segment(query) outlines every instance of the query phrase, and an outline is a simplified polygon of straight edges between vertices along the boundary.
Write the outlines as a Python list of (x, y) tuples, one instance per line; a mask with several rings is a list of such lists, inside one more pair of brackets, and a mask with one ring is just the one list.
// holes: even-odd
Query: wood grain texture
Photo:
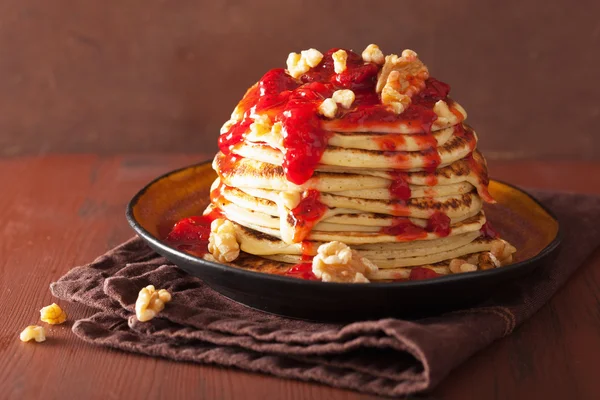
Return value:
[[(196, 398), (219, 399), (363, 399), (371, 397), (319, 385), (286, 380), (228, 369), (173, 362), (93, 347), (77, 339), (70, 330), (70, 323), (47, 328), (49, 339), (42, 344), (20, 343), (18, 333), (27, 325), (37, 323), (40, 308), (53, 302), (47, 286), (71, 267), (88, 261), (133, 235), (124, 218), (124, 205), (138, 189), (154, 177), (175, 168), (207, 159), (208, 155), (195, 155), (102, 157), (94, 155), (27, 157), (0, 160), (0, 180), (9, 190), (0, 195), (0, 219), (4, 222), (0, 234), (0, 302), (3, 312), (0, 328), (0, 397), (8, 399), (122, 399)], [(600, 346), (600, 316), (598, 312), (600, 293), (600, 252), (586, 263), (548, 305), (513, 333), (475, 356), (454, 372), (431, 394), (431, 398), (458, 399), (524, 399), (539, 398), (597, 399), (600, 395), (600, 381), (596, 376)], [(491, 162), (492, 176), (518, 185), (600, 194), (600, 163)], [(90, 311), (74, 305), (62, 303), (71, 321), (89, 315)]]
[(594, 133), (600, 123), (600, 81), (597, 77), (597, 67), (600, 63), (600, 1), (580, 0), (575, 7), (570, 0), (549, 0), (541, 2), (502, 2), (462, 0), (432, 2), (385, 0), (308, 0), (207, 1), (121, 0), (116, 2), (57, 0), (3, 0), (0, 9), (0, 155), (44, 154), (50, 152), (87, 152), (94, 153), (215, 151), (218, 129), (227, 118), (246, 89), (271, 68), (284, 66), (287, 53), (311, 47), (322, 49), (345, 47), (360, 50), (373, 41), (389, 53), (412, 47), (422, 56), (435, 76), (453, 85), (453, 95), (469, 111), (469, 120), (483, 139), (481, 147), (490, 158), (580, 158), (600, 160), (600, 136)]

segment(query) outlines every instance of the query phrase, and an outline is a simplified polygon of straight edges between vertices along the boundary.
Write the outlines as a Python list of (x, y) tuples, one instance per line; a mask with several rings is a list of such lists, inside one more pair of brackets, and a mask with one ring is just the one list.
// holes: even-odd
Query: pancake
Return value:
[[(320, 166), (309, 180), (301, 185), (294, 184), (286, 179), (283, 167), (251, 159), (226, 156), (219, 151), (213, 162), (213, 167), (223, 182), (229, 186), (243, 188), (271, 189), (276, 191), (291, 192), (302, 192), (308, 189), (313, 189), (324, 192), (337, 192), (349, 190), (387, 189), (398, 174), (396, 170), (382, 170), (362, 169), (360, 174), (351, 168)], [(488, 179), (485, 159), (478, 151), (474, 151), (471, 159), (461, 159), (445, 167), (441, 167), (433, 171), (400, 171), (402, 177), (407, 183), (417, 186), (430, 186), (433, 181), (434, 187), (454, 184), (464, 182), (470, 182), (477, 190), (478, 194), (488, 202), (494, 202), (487, 190)], [(481, 174), (476, 174), (472, 165), (476, 165)]]
[[(329, 208), (325, 215), (332, 215), (339, 209), (343, 214), (349, 210), (356, 210), (356, 212), (367, 212), (417, 218), (428, 218), (435, 212), (443, 212), (451, 218), (456, 218), (481, 209), (482, 205), (481, 199), (473, 192), (463, 194), (435, 197), (412, 198), (405, 201), (399, 200), (384, 200), (366, 199), (346, 197), (327, 193), (321, 193), (320, 202)], [(236, 204), (244, 208), (258, 211), (275, 216), (280, 215), (277, 204), (273, 201), (263, 198), (251, 196), (239, 189), (226, 186), (222, 186), (219, 193), (223, 199)]]
[[(363, 132), (358, 133), (350, 132), (332, 132), (328, 142), (330, 146), (335, 147), (353, 149), (373, 150), (378, 151), (384, 149), (388, 151), (418, 151), (430, 149), (433, 143), (436, 147), (443, 145), (451, 139), (454, 131), (453, 126), (432, 133), (432, 136), (422, 133), (404, 134), (397, 133)], [(251, 130), (245, 134), (245, 141), (249, 143), (262, 143), (280, 150), (284, 150), (282, 132), (272, 129), (268, 133)], [(431, 136), (435, 139), (435, 143), (431, 140)]]
[[(377, 254), (379, 258), (400, 256), (405, 257), (428, 255), (433, 247), (441, 251), (451, 250), (471, 242), (480, 236), (478, 231), (472, 231), (441, 238), (434, 238), (430, 240), (425, 240), (354, 245), (353, 247), (365, 255)], [(240, 239), (240, 244), (243, 251), (258, 255), (280, 255), (315, 256), (317, 248), (324, 242), (310, 241), (303, 243), (286, 243), (273, 236), (251, 229), (239, 224), (235, 224), (237, 234)]]
[[(361, 55), (346, 50), (332, 49), (324, 55), (313, 49), (289, 56), (286, 69), (272, 69), (248, 90), (222, 129), (213, 166), (218, 175), (211, 189), (211, 203), (205, 212), (206, 220), (218, 218), (210, 233), (214, 259), (223, 262), (225, 253), (238, 257), (231, 265), (256, 271), (306, 277), (316, 279), (352, 282), (413, 279), (497, 267), (510, 263), (515, 249), (495, 234), (483, 210), (483, 202), (494, 203), (488, 191), (489, 181), (486, 160), (477, 149), (478, 135), (465, 121), (468, 115), (462, 106), (449, 97), (450, 86), (430, 76), (428, 69), (411, 50), (404, 50), (401, 55), (385, 56), (372, 46)], [(306, 273), (297, 275), (294, 264), (300, 264)], [(231, 247), (221, 248), (227, 240)]]
[[(393, 227), (399, 218), (394, 216), (382, 214), (370, 213), (359, 213), (354, 210), (334, 209), (329, 209), (313, 228), (316, 231), (342, 231), (347, 230), (351, 231), (372, 232), (377, 232), (386, 227)], [(274, 215), (255, 210), (242, 207), (230, 201), (218, 202), (217, 207), (231, 220), (242, 224), (246, 223), (274, 229), (289, 229), (280, 225), (288, 223), (293, 230), (293, 223), (289, 223), (287, 211), (283, 215), (285, 219), (281, 220), (281, 214)], [(478, 209), (474, 209), (466, 214), (450, 219), (451, 224), (461, 222), (476, 215), (481, 211)], [(408, 218), (415, 225), (425, 228), (427, 225), (427, 219)]]
[[(392, 243), (402, 241), (401, 235), (396, 235), (379, 232), (374, 233), (350, 231), (332, 232), (320, 231), (313, 230), (303, 239), (309, 241), (326, 242), (339, 241), (351, 245), (383, 243)], [(478, 213), (477, 215), (452, 225), (450, 232), (451, 235), (459, 235), (464, 233), (480, 231), (486, 221), (483, 213)], [(280, 239), (285, 230), (264, 227), (250, 223), (244, 222), (244, 226), (255, 231)], [(420, 236), (418, 240), (432, 240), (437, 239), (440, 237), (432, 232), (428, 232)], [(416, 240), (412, 237), (407, 237), (405, 241)], [(289, 244), (299, 242), (285, 241)]]
[[(488, 240), (481, 237), (457, 247), (449, 249), (435, 247), (424, 254), (416, 255), (410, 255), (410, 253), (394, 252), (368, 252), (358, 251), (363, 255), (376, 264), (381, 269), (392, 269), (402, 267), (412, 267), (438, 263), (450, 259), (454, 259), (475, 253), (486, 252), (490, 251), (495, 242), (502, 239), (496, 239)], [(292, 264), (297, 264), (302, 262), (302, 256), (285, 254), (279, 254), (275, 255), (265, 255), (265, 258)]]
[[(320, 161), (322, 165), (326, 165), (355, 168), (397, 169), (402, 170), (420, 169), (431, 167), (433, 152), (439, 154), (440, 165), (445, 166), (464, 158), (473, 152), (477, 142), (477, 137), (473, 129), (467, 128), (463, 134), (456, 134), (444, 144), (434, 149), (410, 152), (402, 152), (363, 150), (359, 149), (328, 146), (322, 156)], [(238, 156), (277, 165), (282, 165), (284, 160), (282, 152), (275, 148), (265, 144), (244, 142), (234, 148), (233, 152)]]
[[(458, 195), (470, 192), (474, 190), (474, 186), (467, 182), (462, 182), (453, 184), (445, 185), (428, 186), (408, 185), (410, 192), (410, 198), (435, 197)], [(390, 194), (389, 187), (392, 181), (387, 181), (385, 187), (380, 188), (358, 189), (354, 190), (328, 191), (329, 193), (345, 197), (364, 199), (393, 200), (393, 196)], [(300, 192), (291, 192), (242, 187), (241, 190), (252, 196), (264, 198), (276, 202), (282, 197), (281, 193), (285, 193), (287, 197), (291, 198), (297, 196), (298, 198), (289, 205), (285, 204), (292, 209), (300, 199)]]

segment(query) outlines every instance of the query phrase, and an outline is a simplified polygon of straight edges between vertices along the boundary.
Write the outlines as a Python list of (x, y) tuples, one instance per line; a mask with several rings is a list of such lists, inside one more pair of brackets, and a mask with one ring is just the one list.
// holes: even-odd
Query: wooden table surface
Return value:
[[(133, 235), (124, 217), (125, 205), (135, 191), (154, 177), (175, 168), (206, 159), (208, 155), (197, 155), (139, 156), (55, 155), (0, 159), (0, 180), (3, 184), (0, 206), (0, 302), (2, 313), (0, 328), (0, 397), (7, 399), (43, 398), (48, 399), (153, 399), (157, 398), (264, 399), (359, 399), (372, 397), (320, 385), (287, 380), (229, 369), (174, 362), (95, 347), (78, 340), (70, 330), (72, 320), (90, 315), (90, 311), (76, 305), (61, 303), (69, 314), (69, 323), (47, 328), (48, 341), (41, 343), (21, 343), (17, 336), (23, 327), (39, 322), (39, 308), (54, 302), (47, 286), (72, 267), (88, 261)], [(549, 304), (513, 333), (476, 355), (456, 370), (431, 394), (431, 398), (458, 399), (530, 399), (534, 398), (583, 399), (600, 399), (600, 380), (597, 376), (600, 351), (600, 252), (596, 252)], [(491, 161), (492, 176), (523, 186), (600, 194), (600, 162)]]

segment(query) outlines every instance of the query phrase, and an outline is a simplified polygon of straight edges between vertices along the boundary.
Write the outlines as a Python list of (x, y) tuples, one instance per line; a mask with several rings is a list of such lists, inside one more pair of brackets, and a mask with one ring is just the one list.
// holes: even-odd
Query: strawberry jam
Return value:
[(441, 237), (445, 237), (449, 235), (451, 230), (450, 226), (451, 224), (451, 219), (445, 214), (438, 211), (428, 218), (426, 230), (429, 232), (435, 233), (436, 235)]
[[(437, 100), (446, 99), (450, 89), (448, 85), (432, 78), (427, 79), (425, 88), (413, 98), (412, 104), (400, 115), (395, 114), (382, 104), (379, 95), (374, 91), (380, 67), (376, 64), (364, 62), (359, 54), (346, 50), (347, 55), (346, 70), (339, 74), (335, 73), (332, 54), (339, 49), (332, 49), (325, 53), (321, 62), (298, 79), (294, 79), (286, 73), (284, 69), (274, 69), (267, 72), (253, 88), (249, 89), (238, 106), (238, 110), (242, 115), (241, 119), (219, 138), (219, 148), (226, 155), (230, 154), (243, 140), (253, 121), (252, 115), (256, 113), (269, 115), (272, 123), (281, 122), (284, 153), (283, 168), (288, 181), (301, 185), (311, 178), (326, 148), (330, 134), (322, 128), (323, 117), (319, 115), (318, 108), (324, 99), (329, 98), (335, 90), (350, 89), (355, 93), (355, 100), (350, 109), (338, 108), (335, 123), (341, 125), (349, 125), (402, 121), (422, 132), (430, 133), (432, 124), (438, 118), (432, 109)], [(393, 144), (396, 149), (396, 144), (388, 140), (403, 140), (387, 138), (381, 144), (388, 151)], [(436, 161), (433, 151), (427, 165), (432, 168)]]
[(415, 224), (408, 218), (402, 217), (394, 218), (392, 225), (381, 228), (380, 233), (388, 235), (392, 235), (396, 236), (397, 241), (410, 241), (422, 239), (426, 237), (428, 233), (433, 233), (440, 237), (445, 237), (449, 235), (451, 230), (451, 221), (449, 217), (443, 213), (438, 211), (428, 218), (426, 227), (424, 228)]
[(389, 187), (389, 191), (391, 199), (398, 200), (406, 200), (410, 199), (411, 195), (411, 190), (408, 183), (404, 178), (402, 173), (393, 173), (393, 180)]
[(165, 240), (169, 244), (178, 249), (197, 256), (202, 256), (208, 252), (208, 244), (211, 231), (210, 225), (212, 221), (218, 217), (218, 210), (216, 214), (205, 216), (197, 216), (185, 218), (175, 224)]
[(434, 278), (438, 277), (442, 275), (428, 268), (418, 267), (414, 267), (416, 268), (412, 268), (409, 276), (408, 280), (421, 280)]
[(427, 231), (423, 228), (417, 225), (410, 221), (410, 219), (400, 217), (402, 218), (394, 218), (391, 226), (386, 226), (381, 229), (381, 233), (388, 235), (396, 236), (396, 241), (411, 241), (425, 238), (427, 235)]
[(480, 231), (483, 237), (490, 238), (494, 239), (500, 237), (498, 233), (492, 226), (489, 221), (486, 221), (481, 228)]
[(312, 271), (312, 264), (308, 263), (301, 263), (293, 266), (287, 271), (284, 274), (284, 275), (302, 279), (309, 280), (319, 280)]
[(294, 242), (302, 241), (310, 232), (314, 226), (323, 216), (328, 209), (329, 208), (320, 201), (320, 192), (313, 189), (309, 189), (303, 194), (303, 198), (295, 208), (291, 210), (291, 214), (295, 231)]
[(375, 138), (374, 140), (378, 145), (381, 150), (386, 151), (394, 151), (398, 148), (402, 148), (405, 144), (406, 140), (402, 134), (386, 134)]

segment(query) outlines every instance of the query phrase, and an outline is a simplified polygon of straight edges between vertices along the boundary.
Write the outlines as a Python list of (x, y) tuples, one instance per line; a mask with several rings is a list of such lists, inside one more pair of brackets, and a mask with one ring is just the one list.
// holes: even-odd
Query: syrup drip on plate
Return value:
[(208, 244), (211, 231), (211, 225), (212, 221), (222, 216), (218, 209), (214, 209), (210, 214), (201, 216), (196, 216), (185, 218), (174, 224), (172, 229), (165, 239), (166, 242), (177, 249), (193, 255), (201, 257), (208, 253)]

